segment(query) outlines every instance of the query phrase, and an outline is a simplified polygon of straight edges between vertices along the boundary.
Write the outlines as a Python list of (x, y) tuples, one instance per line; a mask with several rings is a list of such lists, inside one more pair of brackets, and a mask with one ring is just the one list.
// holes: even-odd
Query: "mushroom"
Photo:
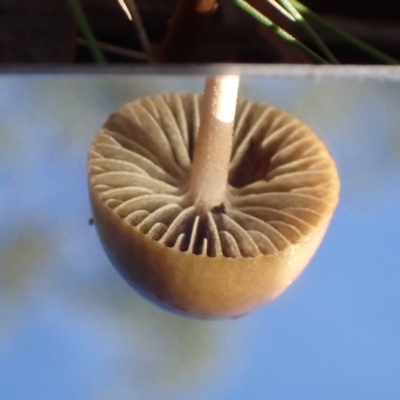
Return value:
[(207, 78), (204, 95), (183, 93), (169, 93), (143, 98), (127, 104), (110, 117), (94, 138), (89, 151), (89, 190), (95, 225), (104, 248), (112, 263), (141, 294), (165, 308), (185, 315), (207, 319), (234, 318), (244, 315), (277, 297), (298, 277), (316, 251), (325, 233), (338, 201), (339, 181), (335, 164), (323, 143), (310, 128), (294, 117), (265, 103), (258, 103), (243, 99), (236, 101), (238, 81), (237, 76), (218, 76)]

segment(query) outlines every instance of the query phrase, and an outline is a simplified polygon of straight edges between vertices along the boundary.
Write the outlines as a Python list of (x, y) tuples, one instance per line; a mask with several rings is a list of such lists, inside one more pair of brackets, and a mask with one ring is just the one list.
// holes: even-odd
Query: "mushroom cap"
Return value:
[(104, 248), (112, 263), (141, 294), (165, 308), (182, 314), (206, 319), (235, 318), (244, 315), (277, 297), (298, 277), (316, 251), (326, 231), (338, 201), (339, 181), (335, 164), (321, 140), (303, 123), (289, 114), (265, 104), (238, 99), (231, 161), (225, 201), (202, 216), (191, 203), (188, 191), (191, 164), (199, 122), (201, 95), (177, 93), (143, 98), (128, 104), (113, 114), (94, 138), (89, 151), (89, 191), (95, 224)]

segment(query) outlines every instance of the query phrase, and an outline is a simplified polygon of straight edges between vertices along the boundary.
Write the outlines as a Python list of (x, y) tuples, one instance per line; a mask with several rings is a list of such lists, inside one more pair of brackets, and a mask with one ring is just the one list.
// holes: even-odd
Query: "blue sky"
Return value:
[(2, 75), (0, 79), (0, 116), (2, 132), (0, 142), (0, 319), (0, 397), (8, 400), (37, 399), (83, 399), (87, 400), (126, 399), (294, 399), (397, 399), (400, 388), (398, 373), (400, 369), (400, 261), (398, 223), (400, 219), (400, 80), (370, 79), (244, 77), (240, 89), (243, 96), (269, 102), (294, 114), (310, 125), (325, 140), (337, 162), (342, 181), (341, 201), (324, 242), (303, 275), (279, 299), (246, 317), (234, 321), (206, 322), (190, 320), (164, 312), (136, 295), (110, 265), (100, 246), (94, 228), (87, 224), (90, 214), (86, 178), (86, 153), (92, 136), (111, 112), (135, 97), (171, 90), (201, 91), (203, 78), (168, 76)]

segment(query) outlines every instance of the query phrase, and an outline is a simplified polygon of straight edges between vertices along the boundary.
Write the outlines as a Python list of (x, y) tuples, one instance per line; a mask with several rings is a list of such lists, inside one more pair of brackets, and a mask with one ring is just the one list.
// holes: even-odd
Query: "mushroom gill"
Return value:
[(94, 138), (89, 153), (89, 176), (91, 200), (96, 226), (109, 257), (135, 287), (147, 297), (170, 309), (186, 314), (207, 318), (237, 317), (276, 297), (296, 278), (311, 258), (323, 236), (338, 201), (339, 183), (335, 164), (321, 140), (305, 125), (293, 116), (265, 104), (239, 99), (237, 103), (229, 176), (225, 200), (204, 213), (199, 213), (189, 195), (190, 175), (199, 123), (201, 96), (196, 94), (172, 93), (143, 98), (126, 105), (111, 116)]

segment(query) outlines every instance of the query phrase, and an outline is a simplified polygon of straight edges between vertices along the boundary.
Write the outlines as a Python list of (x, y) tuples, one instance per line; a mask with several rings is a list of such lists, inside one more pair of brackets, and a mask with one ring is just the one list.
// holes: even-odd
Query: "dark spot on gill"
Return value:
[(211, 211), (212, 213), (217, 214), (226, 214), (226, 207), (224, 203), (219, 204), (221, 205), (215, 206), (211, 209)]

